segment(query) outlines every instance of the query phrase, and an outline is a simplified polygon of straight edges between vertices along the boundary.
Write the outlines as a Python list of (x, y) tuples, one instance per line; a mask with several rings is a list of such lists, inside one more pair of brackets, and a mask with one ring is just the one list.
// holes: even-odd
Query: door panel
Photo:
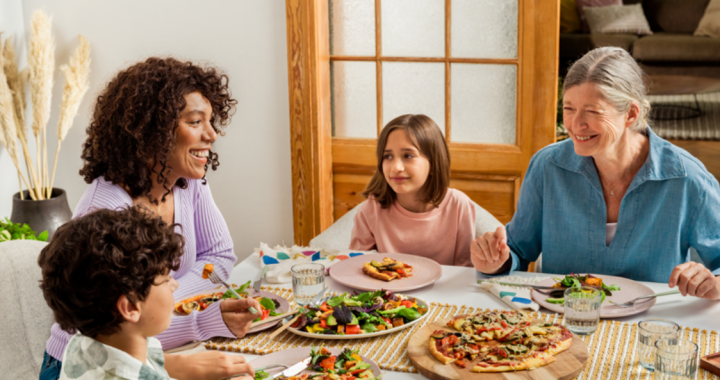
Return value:
[[(296, 244), (304, 244), (363, 200), (361, 194), (376, 168), (376, 136), (386, 122), (404, 113), (424, 113), (432, 117), (444, 132), (451, 154), (451, 186), (464, 192), (505, 224), (514, 214), (519, 188), (531, 156), (538, 150), (554, 141), (559, 15), (559, 2), (543, 0), (422, 0), (423, 7), (415, 0), (347, 0), (286, 0), (288, 11), (288, 58), (291, 89), (291, 124)], [(346, 67), (374, 66), (375, 79), (367, 68), (353, 78), (352, 69), (339, 72), (340, 62)], [(374, 44), (369, 40), (370, 16), (374, 12)], [(406, 32), (418, 25), (426, 25), (417, 33), (398, 33), (398, 25)]]

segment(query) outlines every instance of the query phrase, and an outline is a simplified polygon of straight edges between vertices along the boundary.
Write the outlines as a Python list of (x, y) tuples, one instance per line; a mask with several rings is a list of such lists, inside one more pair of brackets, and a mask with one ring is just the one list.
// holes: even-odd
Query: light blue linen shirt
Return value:
[(512, 271), (523, 270), (542, 253), (542, 271), (548, 273), (567, 274), (572, 273), (593, 273), (620, 276), (640, 281), (667, 282), (674, 267), (689, 260), (689, 247), (695, 248), (707, 267), (716, 275), (720, 275), (720, 188), (717, 181), (698, 160), (684, 150), (662, 139), (648, 129), (650, 147), (647, 159), (634, 178), (622, 200), (617, 225), (617, 231), (610, 245), (606, 247), (606, 206), (600, 181), (593, 158), (576, 155), (571, 139), (545, 147), (533, 156), (521, 188), (516, 213), (507, 227), (508, 245), (511, 249)]

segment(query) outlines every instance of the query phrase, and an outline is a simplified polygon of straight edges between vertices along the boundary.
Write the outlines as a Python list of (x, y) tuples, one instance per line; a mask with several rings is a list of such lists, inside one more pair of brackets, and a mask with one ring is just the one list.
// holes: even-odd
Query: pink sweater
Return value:
[(374, 249), (381, 253), (406, 253), (430, 258), (442, 265), (466, 266), (472, 267), (470, 256), (470, 245), (474, 238), (475, 226), (475, 211), (474, 204), (467, 195), (457, 189), (449, 189), (439, 207), (424, 213), (416, 213), (406, 210), (396, 202), (384, 209), (371, 197), (359, 207), (354, 219), (350, 249), (363, 251)]

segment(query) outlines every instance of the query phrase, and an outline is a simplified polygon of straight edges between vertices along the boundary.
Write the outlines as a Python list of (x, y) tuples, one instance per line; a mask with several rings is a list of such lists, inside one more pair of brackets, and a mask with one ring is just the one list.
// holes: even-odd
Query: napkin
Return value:
[(255, 249), (255, 252), (259, 253), (261, 270), (266, 266), (270, 266), (264, 279), (269, 283), (275, 284), (288, 283), (292, 281), (290, 269), (294, 265), (301, 263), (309, 263), (314, 262), (322, 264), (326, 270), (326, 274), (330, 267), (346, 259), (353, 257), (378, 253), (374, 251), (329, 250), (306, 247), (302, 247), (295, 245), (291, 247), (278, 246), (271, 248), (266, 244), (261, 242), (260, 247)]
[(494, 295), (516, 310), (524, 310), (539, 311), (539, 305), (531, 299), (531, 289), (527, 288), (512, 286), (500, 285), (489, 281), (529, 284), (536, 284), (548, 278), (546, 277), (530, 277), (508, 276), (488, 279), (480, 284), (480, 287)]

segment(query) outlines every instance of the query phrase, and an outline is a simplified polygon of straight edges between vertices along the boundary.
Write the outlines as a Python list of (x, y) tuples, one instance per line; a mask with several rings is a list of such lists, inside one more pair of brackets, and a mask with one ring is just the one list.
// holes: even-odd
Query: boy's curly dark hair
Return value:
[(174, 232), (174, 225), (169, 225), (143, 208), (132, 207), (120, 210), (102, 209), (73, 220), (60, 227), (49, 244), (41, 251), (38, 262), (42, 270), (42, 280), (40, 285), (47, 303), (53, 311), (55, 319), (62, 329), (69, 332), (76, 330), (89, 337), (116, 333), (124, 320), (117, 309), (116, 304), (121, 295), (125, 295), (133, 303), (145, 300), (148, 296), (156, 276), (165, 274), (168, 269), (175, 270), (179, 268), (184, 242), (182, 236)]
[[(88, 184), (102, 175), (105, 180), (127, 187), (133, 199), (144, 195), (157, 204), (158, 200), (152, 199), (150, 192), (152, 188), (151, 173), (155, 172), (158, 176), (157, 180), (167, 191), (162, 198), (163, 203), (173, 184), (186, 189), (187, 183), (182, 177), (175, 184), (167, 183), (167, 176), (173, 168), (166, 166), (169, 154), (175, 143), (175, 131), (179, 124), (180, 113), (186, 106), (185, 95), (198, 91), (210, 102), (213, 114), (210, 121), (217, 133), (222, 135), (222, 129), (229, 123), (237, 101), (231, 97), (227, 76), (214, 67), (203, 67), (171, 58), (153, 58), (137, 63), (118, 73), (108, 84), (98, 97), (94, 109), (91, 123), (87, 130), (88, 137), (83, 146), (82, 158), (85, 163), (80, 173)], [(219, 165), (218, 154), (211, 151), (204, 170), (211, 166), (214, 171)], [(157, 163), (162, 167), (159, 171), (154, 168)]]

